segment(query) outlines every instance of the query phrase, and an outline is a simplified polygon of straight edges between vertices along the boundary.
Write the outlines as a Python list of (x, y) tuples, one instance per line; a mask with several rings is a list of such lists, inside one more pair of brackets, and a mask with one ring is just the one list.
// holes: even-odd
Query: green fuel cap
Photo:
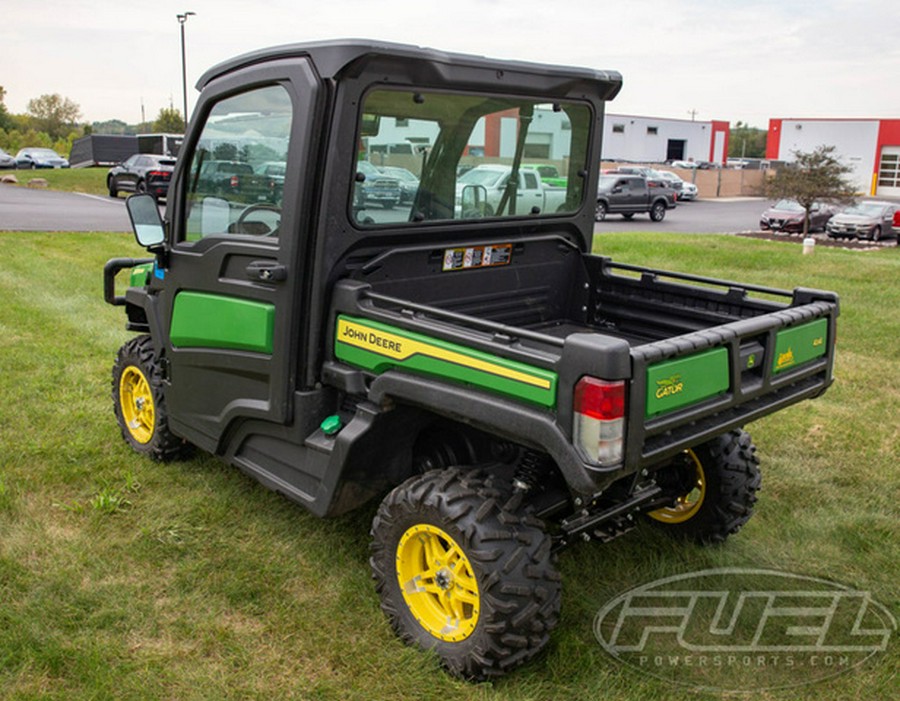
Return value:
[(340, 417), (336, 415), (329, 416), (321, 422), (320, 427), (323, 432), (326, 436), (332, 436), (339, 432), (342, 427), (342, 423)]

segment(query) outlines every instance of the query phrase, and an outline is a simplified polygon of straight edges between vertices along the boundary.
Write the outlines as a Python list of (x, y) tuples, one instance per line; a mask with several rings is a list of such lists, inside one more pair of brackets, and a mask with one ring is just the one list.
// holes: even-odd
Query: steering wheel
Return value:
[(263, 221), (257, 221), (256, 223), (261, 226), (266, 227), (267, 231), (260, 233), (250, 230), (250, 226), (245, 229), (245, 223), (249, 216), (254, 213), (260, 211), (269, 211), (280, 215), (282, 211), (280, 207), (266, 203), (261, 203), (250, 205), (243, 210), (234, 224), (235, 231), (239, 233), (247, 233), (252, 235), (271, 236), (277, 236), (279, 229), (279, 225), (269, 230), (267, 224)]

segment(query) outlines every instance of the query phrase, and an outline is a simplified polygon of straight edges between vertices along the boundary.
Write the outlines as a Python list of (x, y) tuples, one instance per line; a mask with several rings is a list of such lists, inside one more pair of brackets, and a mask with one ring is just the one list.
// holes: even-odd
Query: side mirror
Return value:
[(163, 222), (160, 216), (156, 200), (150, 194), (139, 194), (128, 197), (126, 206), (132, 225), (137, 242), (142, 246), (148, 249), (152, 249), (160, 246), (165, 242), (165, 230)]
[(487, 192), (483, 185), (468, 185), (463, 188), (461, 195), (461, 212), (463, 218), (480, 218), (485, 216), (486, 208)]

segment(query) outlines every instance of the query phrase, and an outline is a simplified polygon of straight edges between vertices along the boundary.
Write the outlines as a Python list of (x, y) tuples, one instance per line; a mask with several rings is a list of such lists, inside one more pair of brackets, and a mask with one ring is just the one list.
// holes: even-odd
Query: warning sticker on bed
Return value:
[(512, 244), (504, 244), (463, 248), (445, 249), (442, 270), (451, 271), (507, 265), (511, 262)]

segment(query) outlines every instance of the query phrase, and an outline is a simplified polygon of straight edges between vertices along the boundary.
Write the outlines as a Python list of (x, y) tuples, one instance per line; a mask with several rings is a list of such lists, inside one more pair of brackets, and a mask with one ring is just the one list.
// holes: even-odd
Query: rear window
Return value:
[[(357, 160), (352, 174), (350, 207), (352, 219), (361, 227), (479, 218), (538, 217), (577, 211), (584, 200), (584, 173), (591, 167), (587, 161), (593, 110), (588, 103), (570, 102), (549, 103), (540, 98), (386, 89), (374, 89), (366, 95), (360, 112), (356, 134), (346, 136), (355, 140)], [(403, 196), (398, 186), (392, 189), (387, 177), (399, 185), (400, 178), (381, 168), (404, 168), (419, 182), (414, 195)], [(534, 168), (534, 160), (543, 161), (563, 181), (550, 189), (542, 185)]]

